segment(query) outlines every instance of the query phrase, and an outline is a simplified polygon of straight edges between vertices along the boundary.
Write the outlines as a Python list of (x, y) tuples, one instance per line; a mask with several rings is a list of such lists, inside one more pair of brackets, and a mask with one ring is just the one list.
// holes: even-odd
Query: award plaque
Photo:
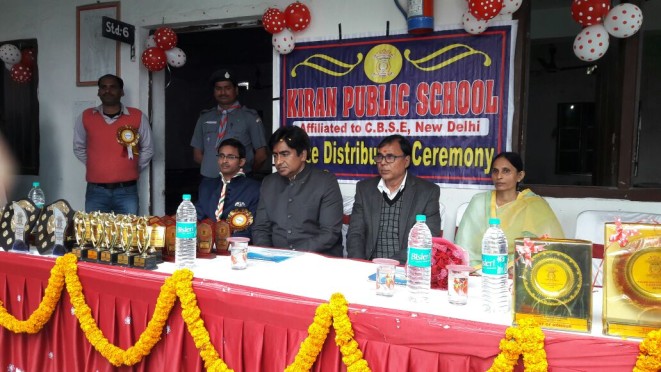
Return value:
[(229, 223), (223, 220), (221, 220), (216, 222), (215, 227), (215, 245), (217, 254), (225, 255), (229, 255), (229, 243), (228, 239), (231, 232)]
[(591, 271), (592, 244), (587, 241), (546, 238), (542, 239), (525, 239), (516, 239), (515, 272), (515, 297), (514, 302), (515, 322), (528, 318), (535, 318), (542, 328), (590, 332), (592, 312)]
[[(40, 212), (40, 209), (35, 206), (33, 202), (28, 199), (23, 199), (16, 202), (8, 202), (2, 211), (2, 215), (0, 218), (0, 225), (1, 229), (0, 238), (0, 247), (6, 251), (10, 250), (14, 247), (20, 248), (25, 247), (24, 251), (29, 251), (28, 238), (28, 234), (33, 230)], [(24, 218), (21, 216), (24, 220), (20, 227), (22, 227), (22, 244), (15, 245), (16, 239), (15, 226), (18, 226), (14, 222), (14, 205), (18, 205), (24, 214)]]
[(12, 250), (19, 251), (29, 252), (29, 246), (26, 239), (27, 217), (26, 213), (23, 209), (18, 203), (14, 202), (13, 205), (13, 209), (14, 213), (11, 222), (11, 227), (14, 234), (14, 241), (12, 246)]
[(214, 223), (209, 219), (204, 220), (199, 222), (197, 226), (197, 258), (215, 258), (217, 254), (211, 253), (214, 240), (213, 235), (213, 227)]
[(164, 255), (163, 259), (170, 262), (174, 262), (175, 257), (176, 235), (176, 225), (166, 225), (165, 240), (167, 255)]
[(143, 218), (139, 222), (137, 226), (138, 245), (139, 255), (135, 256), (134, 260), (133, 267), (149, 270), (155, 269), (157, 267), (156, 260), (156, 256), (149, 253), (150, 244), (153, 227), (147, 224), (147, 220)]
[(244, 208), (238, 208), (233, 210), (229, 213), (227, 217), (227, 221), (229, 225), (232, 232), (239, 231), (243, 231), (249, 228), (252, 224), (254, 219), (252, 213), (248, 209)]
[(648, 332), (661, 328), (661, 225), (656, 224), (623, 223), (619, 222), (607, 223), (605, 231), (603, 317), (604, 333), (615, 336), (644, 338)]
[(66, 253), (68, 249), (71, 249), (72, 235), (74, 235), (74, 218), (75, 212), (66, 200), (61, 199), (45, 207), (38, 219), (35, 229), (35, 245), (40, 254), (51, 254), (60, 256)]
[(157, 264), (164, 262), (163, 257), (163, 251), (165, 248), (165, 237), (166, 227), (158, 224), (154, 224), (152, 229), (150, 245), (149, 249), (151, 254), (153, 254), (156, 258)]

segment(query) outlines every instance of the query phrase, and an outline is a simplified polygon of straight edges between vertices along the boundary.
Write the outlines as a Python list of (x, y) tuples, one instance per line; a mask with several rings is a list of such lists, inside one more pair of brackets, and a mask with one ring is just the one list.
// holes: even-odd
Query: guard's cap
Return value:
[(237, 81), (235, 76), (233, 72), (227, 69), (219, 69), (212, 74), (209, 81), (211, 86), (214, 86), (217, 82), (226, 81), (230, 81), (235, 86), (237, 86)]

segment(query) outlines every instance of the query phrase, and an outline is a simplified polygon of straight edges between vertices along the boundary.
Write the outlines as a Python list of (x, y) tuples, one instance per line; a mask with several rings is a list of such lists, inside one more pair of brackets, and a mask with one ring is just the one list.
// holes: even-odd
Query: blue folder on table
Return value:
[(288, 259), (294, 257), (299, 256), (304, 252), (275, 249), (264, 248), (254, 247), (250, 247), (248, 254), (248, 259), (252, 259), (259, 260), (275, 262), (281, 262)]

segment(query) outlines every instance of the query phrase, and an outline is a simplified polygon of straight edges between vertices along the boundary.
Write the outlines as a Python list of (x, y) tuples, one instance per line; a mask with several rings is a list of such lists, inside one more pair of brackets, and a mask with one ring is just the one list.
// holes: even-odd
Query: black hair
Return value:
[(97, 84), (100, 89), (101, 85), (101, 81), (104, 79), (109, 78), (115, 79), (119, 86), (119, 88), (123, 90), (124, 84), (123, 80), (119, 77), (115, 75), (111, 74), (108, 74), (101, 76), (98, 80)]
[(412, 152), (412, 147), (410, 142), (406, 138), (401, 135), (395, 134), (396, 135), (391, 135), (385, 138), (378, 144), (377, 149), (379, 149), (385, 146), (394, 142), (398, 142), (402, 151), (405, 156), (411, 156)]
[(222, 147), (226, 146), (230, 146), (235, 148), (238, 150), (239, 156), (242, 159), (246, 158), (246, 149), (244, 145), (238, 140), (234, 138), (227, 138), (229, 139), (224, 139), (219, 145), (217, 151), (218, 153)]
[(286, 126), (280, 128), (273, 133), (270, 139), (269, 145), (272, 152), (278, 142), (283, 141), (285, 142), (287, 146), (296, 150), (298, 156), (300, 156), (303, 150), (307, 151), (308, 157), (310, 154), (310, 140), (306, 132), (302, 128), (295, 126)]
[(524, 170), (524, 166), (523, 161), (518, 153), (514, 152), (501, 152), (494, 158), (491, 164), (491, 169), (493, 169), (493, 166), (496, 160), (500, 158), (504, 158), (506, 159), (516, 168), (517, 172), (520, 172)]

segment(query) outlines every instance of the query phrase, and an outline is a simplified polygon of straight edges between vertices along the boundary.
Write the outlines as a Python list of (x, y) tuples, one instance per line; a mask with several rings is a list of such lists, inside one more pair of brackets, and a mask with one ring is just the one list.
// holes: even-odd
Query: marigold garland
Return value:
[(544, 334), (539, 326), (531, 319), (524, 319), (519, 322), (519, 327), (508, 327), (506, 330), (505, 338), (500, 341), (499, 347), (502, 352), (495, 358), (491, 368), (486, 372), (509, 372), (513, 370), (518, 361), (520, 355), (523, 354), (524, 364), (525, 371), (548, 371), (548, 366), (546, 354), (544, 347)]
[(640, 353), (637, 359), (636, 364), (633, 370), (635, 372), (656, 372), (661, 370), (661, 329), (649, 332), (644, 340), (639, 344)]
[[(134, 345), (125, 350), (110, 343), (98, 326), (84, 297), (82, 285), (77, 274), (77, 258), (70, 253), (58, 258), (51, 272), (43, 298), (37, 309), (24, 322), (9, 314), (0, 300), (0, 325), (12, 332), (34, 334), (40, 331), (50, 319), (66, 286), (80, 326), (89, 342), (114, 366), (131, 366), (140, 362), (160, 339), (164, 325), (178, 296), (182, 305), (182, 315), (208, 371), (231, 371), (220, 357), (210, 340), (210, 335), (204, 325), (192, 285), (193, 272), (186, 269), (177, 271), (165, 281), (160, 290), (154, 313), (145, 330)], [(348, 314), (348, 305), (343, 295), (336, 292), (331, 298), (330, 304), (324, 303), (317, 307), (314, 320), (308, 329), (308, 336), (302, 343), (293, 363), (285, 371), (309, 371), (320, 353), (332, 323), (336, 333), (335, 341), (341, 352), (348, 371), (371, 371), (354, 337), (354, 333)], [(493, 372), (512, 371), (522, 353), (526, 371), (548, 371), (548, 366), (544, 343), (544, 334), (531, 318), (520, 321), (519, 327), (507, 327), (505, 338), (500, 341), (500, 353), (489, 370)], [(640, 352), (633, 372), (655, 372), (661, 370), (661, 329), (650, 332), (640, 345)]]
[(286, 368), (284, 372), (290, 372), (309, 371), (316, 360), (321, 350), (329, 332), (332, 321), (332, 316), (329, 304), (323, 303), (317, 307), (313, 322), (308, 329), (308, 337), (302, 342), (298, 352), (293, 363)]

